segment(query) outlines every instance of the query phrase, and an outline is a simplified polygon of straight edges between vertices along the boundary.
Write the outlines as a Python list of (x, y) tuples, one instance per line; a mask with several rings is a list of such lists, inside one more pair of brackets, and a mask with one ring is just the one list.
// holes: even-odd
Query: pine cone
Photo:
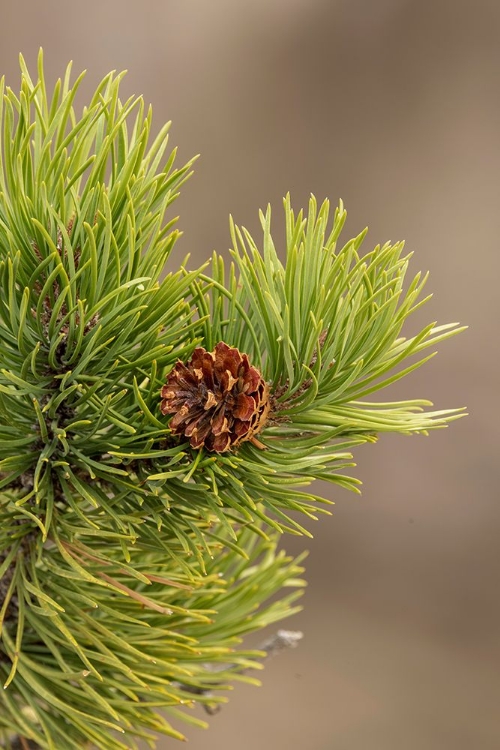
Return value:
[(220, 341), (211, 353), (200, 347), (195, 349), (191, 359), (185, 364), (180, 361), (175, 365), (161, 391), (161, 410), (163, 414), (174, 414), (169, 424), (173, 434), (187, 436), (193, 449), (205, 446), (209, 451), (221, 453), (236, 447), (244, 441), (252, 441), (261, 447), (255, 436), (264, 426), (270, 409), (269, 389), (259, 370), (249, 364), (248, 356)]

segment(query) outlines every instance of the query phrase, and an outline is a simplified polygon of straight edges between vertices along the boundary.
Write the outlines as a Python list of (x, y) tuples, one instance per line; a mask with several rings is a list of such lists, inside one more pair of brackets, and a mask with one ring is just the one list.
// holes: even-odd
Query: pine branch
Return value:
[(21, 93), (0, 84), (0, 677), (0, 737), (13, 736), (14, 747), (47, 750), (128, 750), (144, 740), (154, 747), (158, 733), (183, 740), (177, 721), (204, 724), (183, 710), (196, 699), (212, 713), (232, 681), (258, 682), (249, 674), (265, 658), (297, 643), (299, 634), (281, 630), (257, 652), (244, 648), (244, 638), (295, 613), (304, 583), (302, 563), (278, 548), (283, 532), (312, 536), (306, 524), (327, 512), (325, 499), (306, 490), (315, 479), (325, 479), (339, 487), (359, 492), (351, 450), (386, 433), (425, 434), (463, 416), (460, 409), (432, 409), (428, 400), (372, 401), (372, 396), (426, 363), (440, 343), (463, 328), (432, 323), (408, 334), (408, 317), (425, 303), (423, 276), (408, 280), (409, 256), (403, 256), (403, 242), (361, 251), (367, 231), (340, 245), (346, 214), (342, 204), (334, 211), (311, 198), (307, 214), (294, 212), (289, 196), (284, 201), (285, 237), (274, 246), (270, 209), (261, 214), (262, 239), (258, 242), (231, 222), (232, 261), (228, 268), (217, 254), (202, 269), (188, 270), (186, 261), (164, 277), (164, 267), (179, 237), (170, 207), (191, 173), (193, 160), (178, 168), (168, 146), (168, 124), (151, 140), (152, 114), (140, 98), (120, 99), (121, 75), (106, 75), (81, 113), (73, 106), (82, 76), (71, 83), (71, 70), (48, 92), (41, 53), (34, 81), (21, 57)]

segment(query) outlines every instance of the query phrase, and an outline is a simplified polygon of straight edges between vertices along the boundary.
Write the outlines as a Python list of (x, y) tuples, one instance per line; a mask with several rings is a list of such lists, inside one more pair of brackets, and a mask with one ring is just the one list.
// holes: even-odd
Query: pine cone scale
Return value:
[(219, 403), (213, 391), (209, 390), (207, 394), (207, 399), (204, 406), (204, 410), (206, 410), (210, 409), (215, 406)]
[(252, 397), (247, 395), (242, 391), (238, 396), (236, 402), (236, 407), (233, 411), (234, 416), (238, 419), (245, 421), (250, 420), (257, 406), (256, 400)]

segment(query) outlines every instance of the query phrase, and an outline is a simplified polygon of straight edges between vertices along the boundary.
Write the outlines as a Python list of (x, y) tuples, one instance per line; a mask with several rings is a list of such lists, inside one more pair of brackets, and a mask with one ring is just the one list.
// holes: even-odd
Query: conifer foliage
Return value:
[(189, 710), (194, 701), (216, 705), (234, 680), (253, 680), (246, 670), (258, 664), (258, 654), (240, 646), (242, 637), (293, 614), (303, 584), (301, 562), (276, 549), (282, 533), (309, 534), (300, 521), (325, 512), (324, 501), (307, 490), (314, 478), (357, 490), (357, 481), (344, 472), (352, 464), (350, 449), (385, 432), (425, 433), (459, 416), (456, 410), (432, 411), (427, 401), (375, 402), (371, 396), (429, 360), (437, 343), (461, 329), (430, 324), (409, 338), (401, 333), (406, 318), (423, 303), (424, 276), (404, 281), (409, 261), (400, 242), (360, 253), (365, 234), (339, 244), (346, 211), (311, 199), (307, 214), (293, 211), (288, 197), (284, 204), (286, 232), (277, 252), (272, 238), (270, 209), (261, 215), (262, 237), (257, 243), (246, 231), (231, 224), (232, 261), (228, 269), (218, 254), (202, 269), (162, 273), (178, 236), (170, 208), (192, 165), (175, 166), (175, 151), (168, 152), (168, 124), (152, 139), (152, 115), (140, 98), (119, 99), (120, 75), (107, 75), (78, 115), (74, 101), (82, 76), (70, 83), (70, 68), (50, 93), (46, 91), (41, 54), (35, 81), (21, 58), (21, 93), (2, 87), (0, 169), (0, 681), (0, 745), (61, 750), (136, 748), (144, 740), (153, 748), (159, 732), (181, 739), (181, 720), (200, 723)]

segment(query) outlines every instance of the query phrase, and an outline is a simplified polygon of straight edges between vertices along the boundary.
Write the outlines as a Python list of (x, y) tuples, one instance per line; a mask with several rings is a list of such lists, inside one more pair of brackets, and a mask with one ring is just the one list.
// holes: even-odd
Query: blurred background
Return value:
[(184, 232), (177, 258), (190, 251), (198, 262), (229, 246), (228, 213), (257, 234), (257, 208), (273, 203), (278, 229), (282, 195), (290, 189), (296, 208), (306, 203), (309, 194), (344, 201), (349, 212), (346, 240), (369, 224), (368, 245), (404, 238), (413, 254), (413, 270), (431, 271), (429, 289), (436, 293), (418, 322), (458, 320), (471, 326), (466, 333), (442, 345), (439, 357), (392, 390), (391, 397), (428, 397), (440, 407), (467, 405), (472, 416), (426, 438), (383, 437), (378, 445), (357, 451), (358, 474), (366, 484), (361, 498), (322, 487), (337, 502), (334, 515), (314, 527), (315, 540), (285, 539), (290, 552), (310, 548), (304, 612), (284, 625), (306, 633), (300, 647), (267, 663), (262, 689), (239, 686), (208, 732), (190, 730), (190, 748), (202, 750), (499, 750), (500, 650), (498, 452), (498, 324), (500, 124), (500, 3), (496, 0), (183, 0), (110, 0), (10, 2), (2, 1), (0, 70), (17, 89), (19, 51), (34, 69), (38, 46), (44, 46), (48, 78), (54, 81), (71, 58), (76, 72), (88, 68), (87, 92), (111, 69), (129, 69), (123, 88), (127, 94), (140, 93), (153, 104), (156, 128), (172, 118), (172, 143), (180, 146), (180, 159), (203, 154), (178, 206)]

